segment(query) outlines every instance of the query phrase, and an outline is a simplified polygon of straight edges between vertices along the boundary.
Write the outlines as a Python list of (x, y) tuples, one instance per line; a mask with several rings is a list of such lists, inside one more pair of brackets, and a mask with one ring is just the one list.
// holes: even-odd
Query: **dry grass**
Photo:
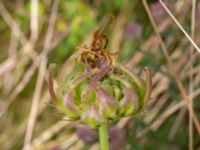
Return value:
[[(51, 62), (49, 55), (53, 52), (54, 48), (67, 36), (68, 30), (58, 34), (55, 30), (55, 24), (59, 14), (59, 0), (55, 0), (53, 4), (49, 15), (50, 19), (46, 33), (43, 39), (43, 46), (39, 49), (36, 43), (40, 41), (38, 10), (36, 8), (38, 1), (31, 0), (30, 23), (30, 38), (26, 38), (25, 34), (15, 18), (9, 12), (5, 7), (4, 3), (0, 2), (0, 15), (9, 28), (11, 35), (8, 47), (8, 53), (7, 57), (0, 65), (0, 87), (3, 91), (0, 100), (1, 133), (0, 144), (4, 149), (9, 149), (15, 145), (17, 140), (23, 137), (24, 140), (23, 145), (24, 150), (34, 149), (38, 150), (47, 149), (56, 145), (60, 145), (65, 149), (80, 149), (85, 145), (77, 137), (74, 133), (76, 123), (66, 121), (62, 121), (54, 119), (45, 127), (43, 126), (44, 120), (50, 120), (45, 118), (41, 122), (39, 118), (48, 111), (48, 117), (54, 117), (51, 108), (48, 104), (50, 100), (47, 89), (46, 79), (48, 72), (48, 62)], [(198, 116), (198, 112), (199, 108), (194, 109), (193, 101), (195, 101), (200, 94), (200, 73), (199, 69), (200, 65), (198, 60), (200, 51), (198, 45), (199, 35), (195, 35), (195, 23), (196, 1), (192, 0), (191, 5), (183, 6), (178, 1), (175, 5), (175, 12), (182, 9), (186, 10), (185, 7), (192, 8), (191, 16), (191, 38), (173, 15), (169, 12), (169, 16), (161, 22), (157, 24), (152, 15), (146, 0), (142, 0), (145, 9), (150, 20), (149, 25), (151, 24), (156, 34), (152, 33), (143, 43), (140, 50), (132, 56), (125, 65), (133, 70), (141, 63), (145, 56), (146, 51), (150, 53), (154, 56), (160, 52), (158, 42), (167, 61), (167, 65), (160, 66), (160, 72), (153, 70), (153, 87), (152, 98), (149, 103), (148, 112), (142, 119), (147, 126), (137, 131), (137, 136), (138, 140), (142, 139), (150, 131), (157, 132), (172, 116), (175, 116), (175, 120), (172, 124), (168, 136), (170, 141), (175, 138), (180, 126), (185, 123), (185, 117), (189, 112), (189, 119), (187, 119), (188, 128), (185, 132), (189, 134), (188, 145), (188, 150), (193, 150), (193, 146), (194, 137), (199, 137), (200, 133), (200, 122)], [(126, 22), (126, 16), (135, 8), (134, 4), (129, 4), (128, 1), (124, 1), (124, 4), (118, 16), (116, 16), (116, 20), (111, 39), (111, 51), (120, 51), (123, 37), (123, 29)], [(177, 47), (171, 51), (170, 44), (175, 40), (172, 34), (162, 39), (162, 33), (170, 27), (175, 28), (177, 23), (178, 27), (177, 30), (181, 30), (185, 35), (182, 35)], [(19, 102), (24, 100), (19, 95), (24, 92), (27, 86), (33, 79), (35, 73), (37, 78), (34, 85), (33, 96), (29, 97), (25, 103)], [(24, 117), (20, 123), (13, 124), (12, 111), (12, 104), (20, 109), (25, 109), (25, 113), (18, 117)], [(174, 81), (179, 91), (177, 94), (178, 99), (174, 99), (168, 90)], [(134, 119), (130, 118), (125, 118), (118, 123), (118, 127), (124, 128)], [(100, 146), (96, 143), (89, 148), (95, 150)], [(186, 47), (184, 51), (179, 51), (183, 45)], [(190, 84), (184, 84), (189, 79)], [(23, 105), (18, 107), (18, 102)], [(171, 20), (170, 15), (176, 21)]]

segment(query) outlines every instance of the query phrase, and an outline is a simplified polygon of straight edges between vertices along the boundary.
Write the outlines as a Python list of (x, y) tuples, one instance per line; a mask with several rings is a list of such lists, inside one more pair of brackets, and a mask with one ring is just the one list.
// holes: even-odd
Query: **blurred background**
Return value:
[[(98, 27), (99, 25), (104, 23), (110, 12), (115, 16), (115, 21), (112, 29), (109, 35), (109, 43), (108, 50), (112, 52), (119, 51), (118, 62), (126, 66), (136, 73), (142, 76), (142, 69), (146, 66), (150, 67), (152, 71), (153, 91), (145, 112), (139, 115), (121, 120), (117, 125), (111, 127), (109, 131), (110, 137), (111, 149), (118, 150), (200, 150), (200, 104), (199, 100), (200, 96), (200, 54), (196, 51), (188, 40), (157, 0), (116, 0), (114, 1), (102, 0), (0, 0), (0, 7), (0, 124), (0, 149), (5, 150), (18, 150), (22, 149), (27, 150), (31, 149), (36, 150), (98, 150), (99, 148), (97, 132), (75, 122), (71, 122), (64, 119), (62, 114), (53, 109), (47, 86), (48, 68), (50, 63), (57, 63), (57, 70), (69, 56), (76, 51), (76, 47), (91, 42), (92, 34)], [(194, 40), (199, 46), (200, 42), (200, 1), (192, 0), (168, 0), (164, 3), (170, 10), (186, 31)]]

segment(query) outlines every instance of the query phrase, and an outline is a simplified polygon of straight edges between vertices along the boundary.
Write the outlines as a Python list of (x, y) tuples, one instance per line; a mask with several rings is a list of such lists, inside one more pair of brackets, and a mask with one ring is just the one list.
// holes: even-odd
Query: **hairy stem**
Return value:
[(101, 150), (109, 150), (108, 134), (108, 129), (107, 124), (102, 124), (99, 128), (99, 137)]

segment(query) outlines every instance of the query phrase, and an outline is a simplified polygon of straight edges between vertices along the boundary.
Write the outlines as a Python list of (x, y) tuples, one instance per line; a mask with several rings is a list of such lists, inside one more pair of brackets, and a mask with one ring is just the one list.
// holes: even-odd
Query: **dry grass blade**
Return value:
[(183, 28), (177, 20), (170, 11), (165, 5), (162, 1), (163, 0), (159, 0), (159, 1), (164, 8), (170, 16), (181, 30), (188, 39), (199, 53), (200, 53), (200, 50), (198, 46), (197, 45), (189, 35)]
[(185, 102), (185, 104), (187, 107), (188, 111), (192, 114), (192, 118), (199, 135), (200, 135), (200, 124), (196, 115), (191, 105), (188, 97), (184, 88), (183, 84), (182, 84), (180, 79), (176, 72), (174, 70), (172, 62), (167, 50), (166, 45), (165, 47), (164, 41), (163, 41), (159, 32), (157, 29), (156, 23), (155, 22), (153, 18), (148, 5), (146, 1), (147, 0), (142, 0), (144, 6), (146, 10), (149, 17), (151, 23), (157, 35), (162, 48), (164, 54), (167, 60), (169, 68), (169, 70), (172, 75), (175, 79), (177, 86)]
[(110, 41), (111, 48), (111, 52), (117, 52), (121, 51), (119, 50), (122, 40), (123, 34), (123, 30), (126, 22), (125, 18), (127, 18), (124, 16), (127, 16), (133, 8), (134, 4), (132, 1), (130, 4), (128, 0), (125, 0), (121, 9), (119, 16), (116, 20), (115, 23), (116, 21), (115, 25), (116, 23), (112, 37)]
[(42, 133), (41, 134), (41, 135), (33, 140), (32, 145), (31, 147), (36, 148), (38, 147), (43, 143), (47, 141), (55, 134), (61, 130), (65, 127), (70, 124), (69, 122), (65, 121), (61, 121), (57, 123), (52, 126), (48, 129)]
[(168, 137), (170, 140), (173, 140), (178, 129), (179, 128), (182, 121), (185, 115), (186, 111), (185, 107), (184, 109), (183, 107), (179, 112), (179, 113), (176, 118), (174, 124), (175, 125), (173, 125)]
[[(140, 138), (150, 130), (156, 131), (166, 120), (169, 117), (173, 114), (180, 109), (184, 107), (185, 104), (183, 100), (179, 101), (181, 102), (175, 103), (172, 102), (170, 106), (153, 122), (145, 129), (144, 129), (137, 134), (137, 137)], [(194, 97), (192, 98), (194, 98), (200, 94), (200, 89), (197, 90), (190, 94)]]
[(15, 28), (14, 29), (14, 33), (17, 38), (17, 36), (21, 37), (19, 39), (23, 46), (22, 50), (23, 49), (26, 50), (27, 54), (28, 52), (29, 57), (33, 59), (34, 60), (38, 59), (37, 58), (37, 54), (34, 50), (33, 52), (33, 47), (31, 43), (27, 40), (25, 36), (21, 30), (18, 24), (12, 17), (6, 9), (4, 5), (0, 2), (0, 13), (3, 18), (10, 28), (11, 29)]
[[(35, 60), (30, 67), (24, 74), (21, 81), (19, 83), (14, 89), (12, 93), (7, 99), (8, 99), (6, 103), (6, 104), (3, 105), (1, 110), (0, 113), (0, 117), (2, 117), (5, 113), (10, 105), (15, 99), (19, 93), (23, 91), (23, 90), (26, 86), (35, 72), (39, 65), (39, 60)], [(54, 39), (56, 40), (53, 40), (53, 41), (50, 46), (52, 46), (47, 50), (48, 52), (46, 53), (48, 53), (52, 50), (67, 36), (68, 32), (67, 30), (66, 32), (65, 32), (59, 36)], [(39, 57), (39, 58), (44, 54), (41, 54), (45, 52), (42, 51)]]
[(31, 106), (31, 110), (30, 114), (27, 128), (25, 137), (25, 141), (23, 149), (25, 150), (29, 150), (30, 148), (30, 143), (32, 136), (32, 135), (34, 128), (37, 112), (39, 104), (40, 97), (42, 90), (42, 86), (44, 81), (44, 77), (46, 70), (46, 66), (47, 60), (45, 59), (44, 58), (41, 64), (39, 69), (38, 78), (36, 83), (35, 92), (33, 98), (32, 104)]
[(57, 15), (58, 6), (59, 4), (59, 0), (55, 0), (53, 5), (51, 14), (50, 21), (47, 32), (44, 44), (44, 48), (42, 51), (41, 58), (40, 60), (41, 64), (39, 70), (38, 77), (32, 103), (30, 115), (25, 137), (23, 149), (26, 150), (27, 150), (31, 149), (30, 145), (35, 124), (36, 116), (37, 118), (37, 113), (39, 105), (40, 96), (41, 96), (42, 87), (46, 70), (47, 58), (47, 53), (50, 49), (51, 45), (51, 40), (52, 40), (55, 23)]
[(24, 75), (22, 80), (21, 81), (16, 87), (13, 91), (11, 95), (9, 96), (7, 101), (6, 102), (3, 106), (0, 112), (0, 118), (4, 115), (10, 105), (15, 99), (18, 94), (24, 89), (26, 85), (30, 80), (30, 79), (33, 75), (37, 68), (37, 66), (38, 62), (37, 61), (33, 62), (33, 63)]
[(3, 62), (5, 63), (0, 64), (0, 76), (4, 75), (13, 69), (14, 66), (16, 62), (14, 58), (10, 58), (5, 61)]
[(138, 138), (140, 138), (150, 130), (153, 130), (154, 131), (158, 129), (167, 118), (177, 111), (184, 106), (184, 102), (182, 101), (183, 102), (175, 103), (171, 103), (170, 107), (163, 113), (161, 113), (163, 114), (159, 116), (156, 121), (154, 121), (151, 125), (150, 124), (148, 128), (141, 130), (143, 131), (138, 132), (137, 137)]
[(30, 16), (31, 20), (30, 20), (31, 22), (30, 27), (31, 31), (31, 35), (30, 39), (33, 44), (35, 43), (38, 37), (38, 0), (31, 0), (31, 12)]
[[(166, 117), (168, 117), (172, 114), (179, 109), (184, 106), (184, 102), (182, 101), (178, 103), (173, 106), (174, 105), (170, 106), (172, 107), (170, 108), (163, 113), (160, 117), (162, 121), (160, 121), (159, 117), (156, 122), (155, 120), (154, 124), (153, 122), (152, 124), (152, 128), (153, 126), (154, 130), (157, 130), (160, 125), (166, 120)], [(195, 91), (192, 91), (194, 92), (190, 94), (194, 97), (191, 98), (194, 98), (200, 94), (200, 89), (199, 89)], [(174, 107), (176, 105), (179, 107)]]
[[(194, 85), (193, 84), (193, 77), (192, 73), (193, 67), (193, 60), (194, 58), (192, 45), (191, 44), (190, 53), (190, 62), (189, 60), (190, 65), (189, 78), (190, 85), (189, 83), (189, 93), (192, 94), (193, 90)], [(194, 41), (195, 31), (195, 21), (196, 5), (196, 0), (192, 0), (192, 8), (191, 19), (192, 17), (191, 22), (191, 36)], [(189, 113), (189, 150), (193, 150), (193, 128), (192, 115), (193, 114)], [(192, 109), (193, 107), (193, 96), (191, 95), (189, 98), (189, 99), (191, 103)]]
[(20, 41), (24, 46), (27, 42), (27, 40), (25, 36), (22, 32), (19, 26), (15, 20), (14, 20), (6, 9), (4, 5), (0, 2), (0, 13), (2, 17), (8, 25), (10, 28), (11, 29), (16, 29), (14, 30), (13, 30), (16, 37), (19, 35), (20, 37)]

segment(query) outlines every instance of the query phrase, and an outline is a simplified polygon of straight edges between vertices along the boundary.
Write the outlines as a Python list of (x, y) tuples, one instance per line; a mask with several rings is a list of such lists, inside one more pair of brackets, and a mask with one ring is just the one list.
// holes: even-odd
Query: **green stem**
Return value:
[(107, 124), (102, 124), (99, 128), (99, 136), (100, 142), (101, 150), (109, 150), (108, 134), (108, 129)]

